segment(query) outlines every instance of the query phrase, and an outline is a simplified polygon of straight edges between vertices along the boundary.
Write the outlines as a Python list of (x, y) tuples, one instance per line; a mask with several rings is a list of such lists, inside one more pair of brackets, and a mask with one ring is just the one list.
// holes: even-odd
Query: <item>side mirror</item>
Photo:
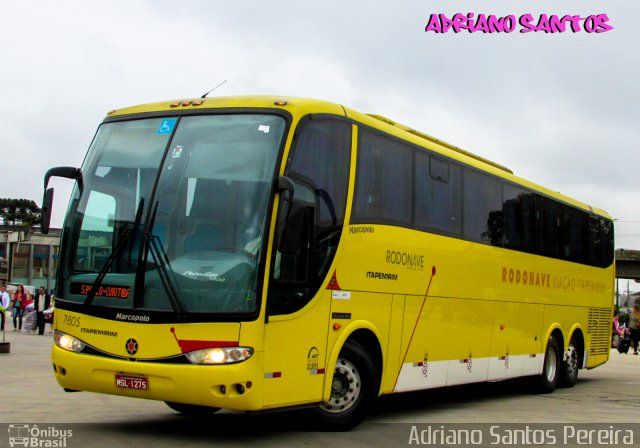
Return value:
[(284, 225), (283, 225), (278, 242), (278, 250), (284, 254), (296, 254), (300, 250), (305, 222), (306, 214), (308, 207), (302, 204), (294, 202), (290, 206), (288, 210), (289, 212)]
[(281, 193), (280, 200), (282, 207), (282, 216), (286, 219), (289, 213), (289, 209), (291, 205), (294, 195), (295, 189), (293, 181), (289, 178), (285, 176), (280, 176), (278, 180), (277, 190)]
[(281, 176), (278, 180), (277, 190), (280, 194), (280, 208), (277, 232), (277, 242), (279, 251), (285, 253), (291, 253), (286, 249), (289, 249), (289, 245), (284, 245), (286, 229), (289, 225), (291, 208), (293, 200), (295, 188), (292, 180), (285, 176)]
[(53, 200), (54, 192), (54, 188), (48, 188), (45, 192), (43, 198), (43, 202), (41, 214), (41, 234), (48, 234), (49, 232), (51, 216), (51, 211)]
[(60, 177), (69, 178), (75, 180), (78, 184), (80, 191), (82, 191), (83, 187), (82, 174), (80, 168), (70, 167), (55, 167), (48, 170), (45, 175), (44, 182), (45, 194), (44, 192), (41, 216), (41, 232), (44, 234), (48, 234), (50, 227), (51, 212), (54, 193), (54, 188), (47, 188), (51, 177)]
[(283, 176), (278, 179), (278, 190), (281, 194), (280, 207), (277, 228), (277, 247), (278, 251), (284, 254), (297, 254), (300, 250), (300, 246), (305, 240), (305, 229), (310, 230), (310, 226), (314, 219), (314, 212), (316, 200), (315, 192), (311, 189), (301, 184), (296, 184), (289, 178)]
[(45, 175), (44, 182), (44, 186), (45, 190), (48, 186), (48, 183), (51, 177), (60, 177), (69, 178), (77, 181), (80, 189), (82, 190), (83, 186), (81, 169), (73, 167), (55, 167), (48, 170)]

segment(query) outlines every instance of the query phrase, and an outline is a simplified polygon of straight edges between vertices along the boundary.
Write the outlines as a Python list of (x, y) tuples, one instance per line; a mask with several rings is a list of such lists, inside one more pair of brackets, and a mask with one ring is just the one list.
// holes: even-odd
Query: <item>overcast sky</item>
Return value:
[[(606, 210), (617, 220), (616, 247), (640, 249), (640, 153), (638, 149), (640, 138), (640, 49), (640, 2), (633, 0), (524, 0), (316, 1), (131, 1), (25, 1), (3, 3), (0, 55), (1, 122), (0, 197), (30, 198), (41, 204), (43, 175), (50, 166), (79, 165), (99, 123), (109, 110), (139, 103), (199, 96), (224, 80), (228, 80), (213, 95), (268, 94), (300, 96), (331, 100), (368, 113), (381, 114), (507, 166), (521, 176)], [(607, 15), (613, 30), (601, 33), (571, 32), (548, 34), (541, 32), (515, 33), (424, 32), (431, 13), (443, 13), (449, 17), (458, 12), (501, 16), (531, 14), (537, 20), (540, 15)], [(70, 189), (70, 180), (53, 180), (56, 191), (54, 225), (60, 227)]]

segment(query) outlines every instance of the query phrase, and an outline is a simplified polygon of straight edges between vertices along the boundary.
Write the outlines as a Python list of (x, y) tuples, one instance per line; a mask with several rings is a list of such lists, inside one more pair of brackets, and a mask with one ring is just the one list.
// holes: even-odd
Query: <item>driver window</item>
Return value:
[(299, 250), (294, 254), (276, 253), (272, 261), (272, 279), (270, 289), (270, 313), (275, 314), (286, 314), (294, 312), (305, 306), (314, 296), (323, 283), (337, 249), (344, 221), (348, 188), (351, 153), (352, 124), (338, 119), (312, 116), (302, 120), (297, 131), (285, 174), (295, 182), (295, 193), (290, 217), (302, 226)]

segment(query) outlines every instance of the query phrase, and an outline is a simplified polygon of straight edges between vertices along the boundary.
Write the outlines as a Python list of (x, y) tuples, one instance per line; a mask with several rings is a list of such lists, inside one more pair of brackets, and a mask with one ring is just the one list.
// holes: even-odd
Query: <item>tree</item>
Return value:
[(2, 198), (0, 201), (0, 217), (4, 224), (9, 224), (14, 225), (18, 224), (29, 230), (32, 226), (41, 222), (41, 210), (33, 200), (23, 199)]

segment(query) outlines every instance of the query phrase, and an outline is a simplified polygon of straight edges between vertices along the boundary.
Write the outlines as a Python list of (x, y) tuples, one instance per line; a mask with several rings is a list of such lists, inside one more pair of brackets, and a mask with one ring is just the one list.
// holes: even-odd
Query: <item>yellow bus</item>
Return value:
[(232, 97), (161, 102), (111, 111), (99, 127), (81, 168), (57, 167), (46, 172), (42, 230), (49, 226), (53, 189), (47, 187), (52, 176), (76, 179), (64, 225), (57, 281), (53, 365), (57, 382), (67, 391), (89, 391), (162, 401), (183, 414), (206, 414), (222, 409), (255, 411), (309, 406), (319, 422), (333, 428), (350, 428), (364, 419), (379, 395), (527, 376), (536, 390), (546, 392), (576, 383), (579, 369), (596, 367), (608, 360), (614, 282), (612, 218), (602, 211), (515, 176), (509, 169), (381, 116), (363, 114), (338, 104), (298, 98)]

